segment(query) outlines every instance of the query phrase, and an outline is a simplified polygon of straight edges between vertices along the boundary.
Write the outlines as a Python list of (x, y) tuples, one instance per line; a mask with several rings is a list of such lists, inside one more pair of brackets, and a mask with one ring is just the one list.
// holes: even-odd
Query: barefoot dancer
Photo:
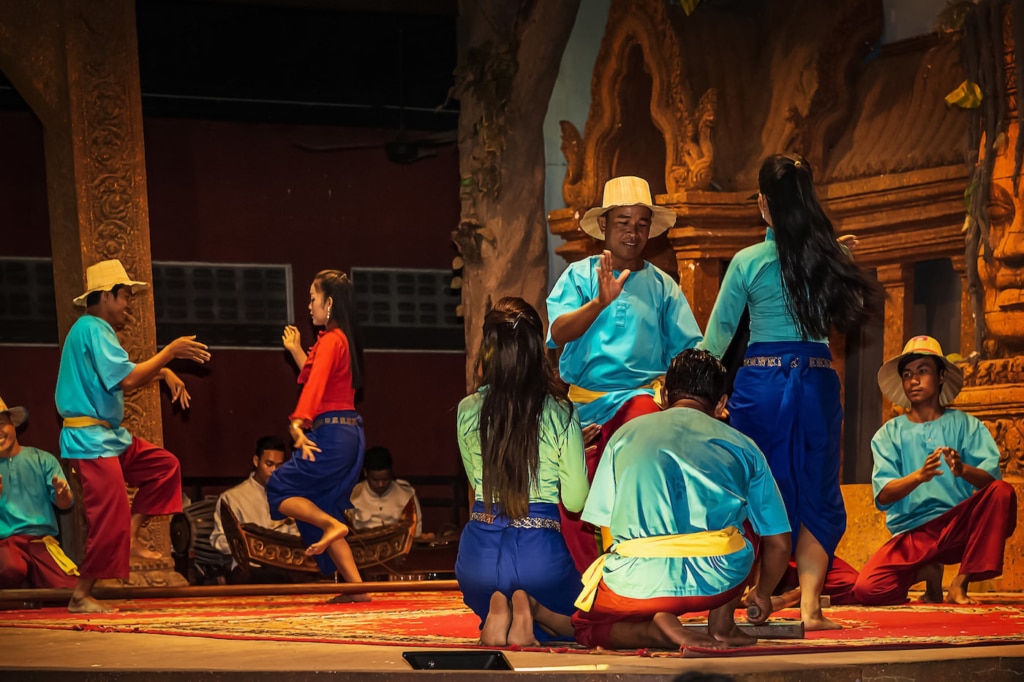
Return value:
[[(279, 467), (267, 483), (266, 490), (273, 520), (294, 518), (308, 547), (306, 553), (314, 557), (324, 575), (332, 575), (337, 568), (348, 583), (362, 582), (346, 537), (350, 529), (339, 520), (351, 506), (350, 497), (363, 466), (364, 440), (361, 419), (354, 407), (355, 393), (362, 385), (362, 356), (354, 333), (355, 313), (351, 280), (338, 270), (324, 270), (317, 274), (310, 288), (309, 309), (313, 324), (324, 329), (307, 356), (302, 350), (295, 327), (286, 327), (283, 342), (301, 369), (298, 380), (303, 387), (299, 401), (289, 420), (295, 449), (292, 458)], [(370, 601), (368, 596), (361, 594), (342, 596), (331, 601)]]
[(847, 522), (839, 481), (842, 412), (839, 377), (831, 365), (828, 337), (832, 331), (846, 332), (866, 317), (879, 299), (879, 285), (854, 263), (847, 248), (838, 243), (832, 225), (816, 198), (811, 170), (806, 161), (795, 155), (772, 155), (763, 162), (759, 175), (759, 207), (768, 228), (765, 242), (740, 250), (729, 264), (701, 346), (721, 357), (730, 343), (745, 307), (750, 311), (750, 341), (743, 364), (737, 373), (729, 406), (730, 423), (756, 442), (766, 457), (787, 507), (801, 592), (800, 613), (807, 630), (838, 629), (838, 625), (823, 616), (819, 600), (826, 574)]
[[(136, 290), (149, 286), (129, 279), (119, 260), (108, 260), (90, 266), (86, 272), (87, 290), (73, 302), (87, 311), (75, 322), (64, 341), (55, 395), (56, 407), (64, 421), (60, 437), (61, 457), (73, 461), (82, 485), (82, 501), (88, 532), (79, 578), (68, 607), (70, 612), (85, 613), (109, 612), (113, 610), (91, 596), (97, 578), (129, 578), (130, 558), (153, 559), (160, 555), (140, 545), (138, 531), (149, 516), (181, 512), (181, 480), (178, 460), (168, 451), (131, 435), (124, 426), (124, 394), (161, 377), (170, 386), (172, 398), (187, 409), (190, 397), (181, 380), (164, 366), (173, 359), (188, 359), (202, 364), (211, 358), (206, 346), (189, 337), (179, 337), (145, 362), (133, 363), (114, 332), (126, 325), (126, 310)], [(139, 488), (130, 510), (124, 484)]]
[(581, 429), (574, 409), (551, 371), (545, 358), (543, 325), (535, 309), (520, 298), (504, 298), (485, 316), (481, 355), (481, 389), (461, 401), (458, 411), (458, 440), (465, 470), (476, 495), (473, 510), (460, 541), (456, 575), (466, 603), (481, 619), (481, 643), (488, 646), (536, 645), (539, 640), (572, 639), (571, 616), (581, 581), (560, 531), (558, 501), (572, 512), (582, 509), (588, 490)]
[(864, 605), (903, 604), (910, 585), (924, 579), (927, 588), (922, 602), (942, 602), (942, 564), (961, 564), (945, 598), (948, 603), (974, 603), (967, 596), (968, 581), (991, 579), (1001, 574), (1006, 540), (1014, 531), (1016, 519), (1016, 496), (1012, 486), (1000, 479), (999, 450), (987, 428), (975, 417), (948, 407), (964, 384), (962, 371), (944, 357), (938, 341), (923, 335), (908, 341), (902, 354), (886, 363), (878, 373), (879, 386), (890, 401), (910, 411), (885, 423), (871, 441), (874, 458), (873, 485), (877, 508), (886, 512), (886, 525), (894, 536), (867, 561), (854, 588), (855, 598)]
[[(573, 620), (577, 642), (589, 647), (622, 648), (718, 648), (756, 644), (756, 639), (738, 630), (733, 615), (755, 563), (755, 551), (743, 528), (747, 520), (761, 537), (760, 580), (747, 597), (761, 608), (760, 624), (771, 614), (771, 591), (785, 570), (790, 551), (790, 530), (783, 501), (763, 455), (751, 440), (719, 420), (725, 405), (726, 371), (720, 362), (707, 352), (692, 349), (681, 352), (669, 366), (664, 392), (665, 411), (636, 418), (619, 428), (598, 468), (582, 518), (600, 527), (611, 548), (588, 570)], [(678, 621), (679, 614), (709, 610), (707, 635), (686, 630)]]

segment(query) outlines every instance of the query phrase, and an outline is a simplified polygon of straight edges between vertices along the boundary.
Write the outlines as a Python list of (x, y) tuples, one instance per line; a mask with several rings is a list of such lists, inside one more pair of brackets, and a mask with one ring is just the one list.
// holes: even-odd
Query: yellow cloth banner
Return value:
[(57, 540), (51, 536), (45, 536), (37, 540), (33, 540), (33, 542), (42, 542), (51, 556), (59, 567), (68, 575), (73, 576), (80, 576), (77, 565), (64, 553)]
[(603, 567), (607, 557), (612, 553), (629, 557), (650, 557), (683, 558), (721, 556), (734, 553), (745, 548), (746, 542), (743, 536), (736, 527), (731, 526), (723, 530), (684, 534), (638, 538), (627, 540), (614, 545), (608, 552), (599, 556), (583, 575), (583, 590), (575, 602), (575, 606), (583, 611), (589, 611), (592, 607), (603, 572)]
[(978, 84), (965, 80), (955, 89), (945, 96), (945, 103), (950, 106), (956, 105), (962, 108), (976, 108), (980, 106), (983, 96)]
[[(588, 404), (606, 395), (609, 392), (594, 391), (570, 384), (568, 394), (569, 399), (574, 403), (579, 404)], [(654, 400), (659, 406), (663, 406), (662, 404), (661, 389), (664, 384), (664, 377), (658, 377), (648, 384), (638, 388), (651, 388), (654, 392)]]
[(109, 422), (86, 416), (80, 416), (76, 417), (72, 417), (64, 418), (63, 425), (66, 428), (82, 428), (90, 426), (103, 426), (109, 429), (112, 428)]

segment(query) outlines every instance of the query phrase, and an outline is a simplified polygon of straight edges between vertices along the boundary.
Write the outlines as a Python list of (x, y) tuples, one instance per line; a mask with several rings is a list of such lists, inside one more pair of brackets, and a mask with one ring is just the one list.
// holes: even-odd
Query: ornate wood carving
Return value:
[[(9, 23), (20, 41), (18, 54), (1, 52), (5, 72), (10, 61), (16, 84), (41, 120), (44, 130), (55, 288), (60, 336), (64, 337), (79, 314), (70, 301), (85, 289), (85, 269), (94, 262), (118, 257), (133, 278), (151, 283), (148, 211), (134, 5), (133, 0), (68, 0), (62, 3), (13, 3), (0, 14), (0, 22)], [(184, 585), (184, 579), (171, 570), (169, 518), (152, 519), (139, 536), (149, 548), (162, 554), (159, 560), (133, 563), (130, 585)], [(130, 319), (118, 339), (134, 361), (146, 359), (156, 351), (155, 319), (152, 294), (135, 297), (130, 310)], [(158, 386), (152, 385), (127, 395), (124, 422), (132, 433), (158, 444), (162, 442)], [(84, 540), (84, 517), (77, 510), (74, 547), (82, 547)]]

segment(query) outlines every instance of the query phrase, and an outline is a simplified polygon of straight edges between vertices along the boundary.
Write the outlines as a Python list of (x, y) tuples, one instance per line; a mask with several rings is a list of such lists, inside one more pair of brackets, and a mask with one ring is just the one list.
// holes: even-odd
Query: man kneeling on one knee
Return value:
[[(577, 641), (589, 647), (629, 648), (648, 647), (662, 648), (743, 646), (757, 641), (737, 628), (733, 616), (757, 557), (748, 526), (761, 536), (759, 584), (752, 589), (749, 599), (760, 608), (759, 624), (771, 614), (771, 593), (786, 568), (791, 549), (791, 532), (785, 506), (763, 455), (753, 441), (719, 420), (726, 403), (726, 373), (720, 362), (708, 352), (690, 349), (676, 356), (667, 372), (664, 390), (667, 410), (633, 419), (617, 431), (599, 465), (581, 518), (601, 528), (611, 547), (588, 569), (573, 621)], [(710, 610), (707, 635), (688, 630), (679, 623), (678, 614)]]
[(942, 601), (942, 565), (960, 563), (959, 573), (950, 585), (945, 601), (953, 603), (973, 603), (966, 594), (969, 581), (991, 579), (1001, 574), (1006, 540), (1013, 532), (1016, 521), (1016, 496), (1012, 487), (1000, 479), (999, 450), (987, 428), (975, 417), (946, 406), (956, 398), (963, 384), (963, 372), (943, 356), (939, 343), (929, 336), (912, 337), (901, 355), (884, 364), (877, 375), (881, 391), (894, 403), (910, 411), (885, 423), (871, 441), (874, 459), (873, 484), (876, 506), (886, 513), (886, 525), (894, 536), (867, 561), (854, 588), (856, 600), (865, 605), (887, 605), (905, 603), (910, 586), (924, 579), (926, 587), (922, 602)]

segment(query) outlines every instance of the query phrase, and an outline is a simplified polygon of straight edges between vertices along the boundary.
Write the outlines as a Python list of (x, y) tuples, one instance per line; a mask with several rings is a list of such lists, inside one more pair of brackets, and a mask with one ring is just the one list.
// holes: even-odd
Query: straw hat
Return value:
[(110, 291), (116, 285), (130, 286), (134, 294), (136, 289), (149, 286), (147, 282), (134, 281), (129, 278), (121, 262), (115, 258), (97, 263), (88, 267), (86, 273), (86, 284), (87, 288), (85, 292), (73, 300), (75, 306), (84, 307), (89, 294), (100, 291)]
[(938, 341), (930, 336), (915, 336), (908, 341), (901, 354), (885, 363), (878, 372), (877, 377), (879, 386), (883, 394), (895, 404), (905, 408), (910, 408), (910, 402), (906, 395), (898, 368), (901, 360), (910, 354), (933, 356), (940, 360), (945, 369), (940, 395), (940, 404), (944, 406), (952, 402), (962, 389), (964, 379), (962, 370), (946, 358)]
[(676, 214), (672, 209), (654, 205), (648, 182), (641, 178), (633, 176), (620, 176), (609, 180), (605, 183), (602, 206), (589, 209), (580, 220), (580, 227), (589, 235), (599, 240), (604, 240), (605, 236), (598, 222), (598, 218), (614, 207), (642, 205), (652, 210), (652, 216), (649, 237), (653, 238), (663, 233), (676, 222)]
[(10, 418), (15, 428), (16, 428), (23, 424), (28, 417), (28, 412), (25, 408), (20, 406), (16, 407), (8, 407), (1, 397), (0, 400), (0, 414), (6, 413), (10, 415)]

